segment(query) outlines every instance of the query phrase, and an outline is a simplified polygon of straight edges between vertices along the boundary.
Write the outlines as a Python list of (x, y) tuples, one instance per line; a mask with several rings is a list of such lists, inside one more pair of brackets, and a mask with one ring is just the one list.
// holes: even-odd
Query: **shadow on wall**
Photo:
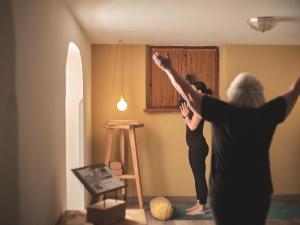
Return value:
[[(58, 179), (60, 176), (59, 174), (53, 174), (51, 178), (50, 176), (49, 179), (52, 182), (48, 182), (52, 185), (51, 192), (46, 194), (51, 196), (51, 201), (47, 203), (50, 205), (45, 205), (44, 207), (48, 209), (46, 217), (47, 216), (48, 216), (47, 220), (49, 221), (53, 218), (51, 217), (55, 212), (54, 208), (55, 209), (60, 208), (65, 208), (65, 199), (61, 198), (60, 191), (60, 183)], [(55, 221), (54, 220), (52, 224), (60, 224), (61, 220), (61, 218), (57, 218), (59, 219)], [(65, 212), (61, 212), (61, 215), (65, 214), (63, 213)], [(59, 199), (59, 202), (56, 200)], [(62, 206), (64, 207), (61, 207)]]
[(18, 171), (17, 125), (17, 110), (15, 84), (15, 40), (11, 1), (7, 0), (0, 1), (0, 50), (0, 68), (1, 72), (0, 89), (0, 115), (1, 119), (0, 126), (0, 141), (1, 145), (0, 156), (0, 162), (1, 166), (0, 175), (1, 179), (0, 192), (1, 205), (0, 212), (0, 224), (11, 225), (19, 224), (18, 218), (19, 216), (19, 211), (18, 207), (19, 205), (18, 178), (19, 180)]

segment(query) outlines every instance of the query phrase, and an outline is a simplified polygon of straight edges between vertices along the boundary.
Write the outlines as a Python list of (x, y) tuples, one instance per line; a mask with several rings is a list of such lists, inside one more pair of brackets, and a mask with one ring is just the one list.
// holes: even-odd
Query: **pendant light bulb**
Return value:
[(119, 111), (125, 111), (127, 108), (127, 104), (122, 95), (121, 98), (119, 102), (117, 103), (117, 107)]

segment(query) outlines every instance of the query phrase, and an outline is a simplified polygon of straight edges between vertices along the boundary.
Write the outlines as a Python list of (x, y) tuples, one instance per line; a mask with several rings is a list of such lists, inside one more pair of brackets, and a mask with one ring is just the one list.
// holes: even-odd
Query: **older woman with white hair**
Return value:
[(247, 73), (239, 74), (230, 85), (227, 93), (230, 103), (225, 102), (208, 96), (203, 95), (193, 90), (187, 81), (172, 68), (170, 60), (156, 53), (152, 56), (156, 63), (168, 76), (172, 84), (179, 93), (188, 103), (189, 108), (204, 119), (212, 123), (213, 127), (212, 146), (212, 156), (209, 195), (210, 205), (217, 225), (264, 225), (270, 205), (270, 197), (273, 191), (271, 176), (269, 156), (269, 149), (276, 126), (283, 121), (292, 109), (300, 93), (300, 77), (295, 81), (292, 86), (285, 94), (266, 103), (263, 93), (263, 88), (259, 81), (253, 76)]
[(261, 106), (265, 103), (265, 98), (263, 92), (263, 87), (259, 81), (252, 75), (248, 73), (240, 73), (232, 82), (229, 87), (227, 91), (227, 95), (231, 104), (242, 108), (257, 108)]

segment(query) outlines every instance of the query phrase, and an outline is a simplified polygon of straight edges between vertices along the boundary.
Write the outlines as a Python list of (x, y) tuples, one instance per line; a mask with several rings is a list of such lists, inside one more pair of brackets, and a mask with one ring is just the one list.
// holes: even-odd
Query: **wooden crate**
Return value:
[(125, 217), (126, 206), (126, 202), (122, 200), (106, 199), (104, 205), (104, 201), (99, 202), (95, 204), (91, 205), (87, 207), (87, 222), (92, 223), (95, 225), (110, 225), (120, 221), (124, 219)]

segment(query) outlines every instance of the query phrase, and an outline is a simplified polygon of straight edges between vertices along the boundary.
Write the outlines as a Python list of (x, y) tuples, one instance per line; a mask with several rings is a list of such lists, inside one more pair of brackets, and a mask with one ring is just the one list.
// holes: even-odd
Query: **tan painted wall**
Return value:
[[(190, 195), (193, 191), (193, 186), (192, 175), (188, 165), (187, 154), (187, 149), (185, 143), (185, 128), (182, 120), (178, 113), (152, 114), (144, 113), (145, 103), (145, 46), (141, 45), (133, 45), (124, 47), (124, 86), (125, 98), (128, 104), (128, 110), (121, 112), (117, 111), (116, 104), (120, 97), (121, 92), (120, 79), (120, 74), (117, 73), (114, 95), (111, 97), (113, 77), (115, 50), (115, 46), (109, 45), (95, 45), (93, 48), (92, 64), (93, 78), (93, 138), (94, 160), (98, 161), (103, 161), (103, 152), (105, 141), (105, 129), (102, 127), (107, 119), (137, 119), (145, 124), (145, 128), (138, 128), (136, 132), (139, 155), (143, 191), (145, 195)], [(133, 194), (132, 188), (134, 183), (130, 181), (130, 190), (129, 194)], [(206, 132), (209, 133), (207, 126), (206, 125)], [(109, 110), (111, 111), (109, 116), (107, 115)], [(114, 140), (118, 140), (116, 135)], [(176, 175), (173, 174), (176, 170)]]
[[(124, 56), (125, 98), (128, 104), (128, 110), (122, 113), (118, 112), (115, 105), (119, 98), (121, 91), (119, 72), (117, 75), (114, 93), (112, 93), (115, 45), (94, 45), (92, 50), (93, 92), (92, 108), (93, 116), (93, 149), (95, 162), (103, 162), (105, 138), (105, 130), (103, 126), (107, 119), (136, 119), (144, 123), (146, 127), (137, 129), (137, 141), (144, 196), (162, 195), (171, 196), (191, 196), (195, 194), (192, 174), (188, 164), (187, 151), (185, 140), (185, 127), (180, 115), (176, 113), (165, 113), (151, 114), (143, 112), (145, 105), (145, 86), (146, 48), (142, 45), (129, 45), (124, 47)], [(246, 71), (253, 72), (264, 83), (268, 99), (277, 96), (289, 88), (292, 81), (299, 75), (300, 67), (300, 47), (286, 46), (225, 46), (220, 48), (220, 90), (221, 98), (225, 100), (225, 92), (232, 78), (239, 72)], [(298, 177), (300, 154), (300, 121), (299, 117), (300, 103), (298, 102), (296, 108), (284, 124), (279, 126), (273, 142), (271, 152), (272, 168), (275, 190), (275, 194), (300, 194), (300, 181)], [(204, 133), (209, 144), (211, 143), (211, 127), (207, 122)], [(130, 181), (129, 186), (129, 195), (135, 195), (134, 183)], [(207, 175), (210, 169), (210, 154), (207, 161)], [(114, 151), (116, 152), (117, 141), (114, 141)], [(114, 154), (113, 159), (119, 158)], [(117, 140), (117, 134), (113, 140)]]
[[(265, 93), (267, 100), (274, 98), (288, 90), (292, 83), (300, 74), (300, 46), (226, 46), (221, 49), (220, 91), (222, 99), (226, 99), (225, 96), (226, 89), (231, 81), (237, 73), (244, 71), (250, 72), (256, 75), (263, 84), (265, 89)], [(300, 194), (300, 181), (299, 177), (300, 165), (300, 114), (300, 98), (293, 111), (285, 121), (285, 122), (278, 127), (273, 140), (270, 153), (272, 174), (275, 194)]]
[(19, 152), (18, 156), (19, 188), (19, 224), (24, 225), (42, 224), (54, 225), (66, 208), (66, 185), (65, 114), (65, 70), (68, 45), (70, 41), (76, 43), (80, 49), (83, 62), (84, 88), (85, 137), (86, 161), (89, 162), (91, 158), (91, 52), (91, 45), (61, 0), (48, 1), (44, 0), (40, 1), (34, 0), (25, 1), (21, 0), (13, 0), (13, 8), (16, 48), (16, 75), (18, 134)]

